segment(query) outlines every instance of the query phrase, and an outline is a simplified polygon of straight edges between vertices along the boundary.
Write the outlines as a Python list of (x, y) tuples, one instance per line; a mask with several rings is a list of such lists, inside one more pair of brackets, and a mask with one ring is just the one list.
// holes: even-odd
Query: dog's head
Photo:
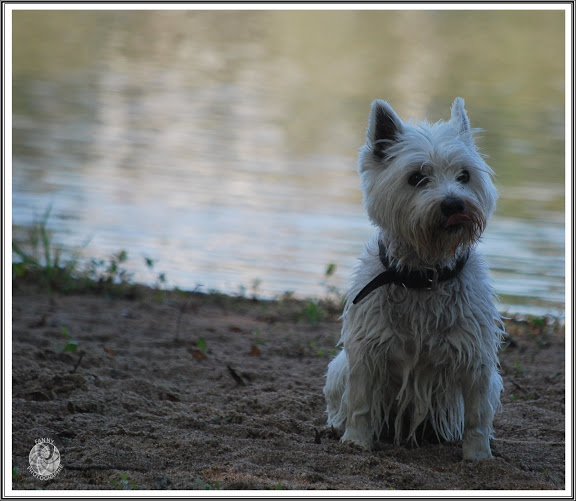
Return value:
[(497, 193), (491, 179), (493, 172), (479, 154), (474, 142), (474, 135), (478, 130), (471, 129), (462, 98), (457, 98), (452, 105), (450, 121), (446, 122), (412, 124), (403, 122), (386, 101), (377, 100), (372, 103), (366, 143), (360, 152), (359, 165), (365, 207), (372, 222), (383, 229), (392, 252), (397, 260), (424, 265), (433, 265), (455, 256), (463, 249), (475, 243), (482, 233), (495, 207)]

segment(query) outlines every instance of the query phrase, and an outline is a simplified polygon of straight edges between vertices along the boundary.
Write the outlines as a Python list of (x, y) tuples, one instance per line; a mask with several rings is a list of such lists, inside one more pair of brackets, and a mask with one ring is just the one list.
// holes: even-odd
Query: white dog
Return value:
[(500, 407), (500, 394), (503, 388), (497, 356), (503, 333), (501, 319), (493, 303), (493, 290), (489, 283), (487, 266), (475, 247), (495, 207), (497, 193), (491, 179), (493, 172), (477, 151), (462, 98), (453, 102), (450, 122), (412, 124), (402, 122), (387, 102), (373, 101), (365, 146), (361, 149), (358, 166), (367, 214), (379, 231), (367, 245), (354, 274), (343, 316), (340, 344), (344, 347), (329, 365), (324, 393), (327, 401), (328, 424), (343, 432), (342, 439), (369, 449), (382, 433), (392, 433), (396, 444), (406, 441), (417, 442), (426, 425), (441, 440), (463, 440), (463, 458), (468, 459), (491, 458), (490, 442), (494, 414)]

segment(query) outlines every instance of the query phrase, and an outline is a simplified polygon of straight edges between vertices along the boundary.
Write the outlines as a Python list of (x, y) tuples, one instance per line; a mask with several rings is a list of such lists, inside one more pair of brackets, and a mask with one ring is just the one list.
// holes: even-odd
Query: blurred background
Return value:
[[(448, 119), (453, 98), (464, 96), (472, 126), (485, 129), (478, 142), (496, 173), (500, 205), (480, 245), (489, 262), (503, 312), (564, 315), (564, 61), (564, 11), (225, 11), (83, 11), (14, 11), (13, 18), (13, 226), (15, 238), (52, 207), (48, 224), (57, 242), (88, 257), (104, 258), (125, 249), (137, 281), (152, 282), (158, 272), (164, 273), (169, 287), (240, 293), (247, 290), (268, 298), (291, 292), (297, 297), (322, 297), (330, 286), (344, 290), (365, 240), (374, 231), (364, 213), (356, 168), (357, 150), (363, 144), (370, 104), (375, 97), (388, 100), (403, 119)], [(325, 273), (331, 263), (337, 267), (328, 280)], [(155, 260), (153, 273), (143, 258)]]

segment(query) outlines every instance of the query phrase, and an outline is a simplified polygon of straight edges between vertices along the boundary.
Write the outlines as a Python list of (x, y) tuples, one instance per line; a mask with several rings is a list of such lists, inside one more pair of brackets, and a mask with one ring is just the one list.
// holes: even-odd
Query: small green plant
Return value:
[(316, 324), (322, 320), (322, 312), (320, 307), (316, 301), (311, 300), (307, 304), (304, 310), (304, 314), (307, 320), (312, 324)]
[(12, 467), (12, 481), (15, 483), (21, 480), (21, 476), (20, 471), (18, 467)]
[(289, 290), (287, 290), (283, 292), (283, 294), (279, 297), (279, 301), (281, 302), (285, 301), (289, 301), (293, 299), (294, 297), (295, 291)]
[[(155, 288), (160, 290), (165, 287), (167, 281), (165, 273), (158, 273), (154, 287)], [(154, 271), (154, 266), (156, 262), (156, 261), (148, 257), (144, 257), (145, 263), (147, 268), (152, 272)]]
[(321, 348), (318, 347), (318, 341), (316, 340), (312, 340), (314, 341), (309, 342), (308, 347), (314, 352), (314, 356), (321, 358), (325, 357), (326, 355), (325, 351)]
[[(159, 273), (156, 278), (156, 280), (153, 286), (156, 292), (155, 297), (156, 302), (162, 302), (164, 299), (164, 290), (166, 286), (167, 281), (165, 273)], [(152, 272), (154, 271), (155, 260), (145, 256), (144, 258), (145, 262), (147, 268)]]
[(331, 283), (331, 279), (334, 275), (336, 271), (337, 267), (335, 263), (331, 263), (327, 265), (324, 275), (325, 280), (319, 283), (326, 288), (326, 299), (335, 306), (337, 305), (342, 306), (344, 300), (344, 296), (338, 287)]
[(101, 259), (91, 259), (88, 270), (88, 277), (95, 282), (107, 284), (128, 284), (132, 279), (133, 274), (130, 273), (121, 266), (128, 260), (128, 254), (126, 250), (121, 250), (110, 257), (108, 261)]
[(137, 293), (137, 288), (132, 281), (133, 277), (133, 273), (129, 272), (124, 266), (128, 259), (128, 254), (126, 250), (121, 250), (111, 255), (108, 260), (102, 259), (91, 259), (86, 270), (78, 281), (78, 287), (82, 290), (89, 290), (102, 293), (111, 297), (126, 296), (130, 297)]
[(333, 275), (336, 270), (336, 265), (332, 263), (331, 263), (329, 264), (328, 264), (325, 274), (326, 278), (327, 278)]
[(78, 341), (72, 339), (71, 335), (68, 331), (67, 327), (63, 326), (61, 332), (65, 338), (65, 343), (57, 343), (57, 347), (56, 351), (61, 352), (66, 352), (73, 353), (77, 352), (78, 348)]
[(195, 479), (193, 482), (193, 487), (194, 489), (203, 490), (219, 490), (223, 489), (219, 481), (216, 481), (211, 484), (200, 479)]
[(137, 489), (135, 482), (129, 479), (128, 473), (124, 472), (120, 474), (120, 480), (112, 479), (110, 482), (114, 488), (118, 489), (127, 490), (133, 490)]
[(260, 294), (260, 288), (262, 281), (261, 279), (254, 279), (252, 282), (252, 299), (256, 301), (258, 298)]
[(109, 262), (107, 273), (111, 281), (125, 282), (131, 280), (131, 274), (120, 266), (127, 261), (128, 257), (127, 251), (122, 250), (117, 253), (112, 255), (112, 257)]
[(525, 370), (521, 362), (521, 361), (518, 360), (513, 363), (512, 373), (517, 376), (524, 376), (525, 374)]
[(197, 342), (196, 340), (196, 345), (198, 348), (202, 353), (206, 353), (207, 351), (207, 344), (206, 340), (202, 337), (198, 337)]
[[(251, 290), (251, 294), (250, 298), (254, 301), (258, 301), (260, 294), (260, 288), (262, 281), (261, 279), (254, 279), (251, 284), (250, 288)], [(238, 290), (237, 296), (243, 298), (248, 298), (248, 288), (244, 285), (239, 285)], [(213, 291), (216, 292), (218, 291)]]
[(261, 337), (261, 334), (260, 329), (255, 329), (251, 332), (254, 338), (253, 344), (257, 346), (265, 346), (266, 344), (266, 340)]

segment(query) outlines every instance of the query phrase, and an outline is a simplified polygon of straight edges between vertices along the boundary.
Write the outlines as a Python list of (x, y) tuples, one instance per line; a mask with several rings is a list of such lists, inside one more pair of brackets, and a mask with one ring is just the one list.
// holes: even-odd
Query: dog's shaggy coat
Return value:
[[(353, 276), (344, 311), (340, 344), (343, 349), (329, 365), (324, 393), (327, 401), (328, 425), (343, 431), (342, 439), (369, 449), (382, 433), (391, 433), (396, 443), (406, 441), (417, 442), (427, 426), (441, 440), (463, 440), (464, 459), (479, 459), (491, 457), (489, 441), (494, 414), (500, 408), (501, 378), (499, 374), (497, 354), (503, 333), (500, 317), (495, 306), (487, 268), (475, 245), (494, 209), (497, 195), (491, 179), (492, 171), (477, 151), (462, 99), (456, 98), (449, 122), (411, 124), (402, 122), (386, 102), (376, 100), (372, 106), (366, 144), (360, 152), (359, 167), (366, 210), (379, 231), (366, 246)], [(354, 300), (365, 285), (385, 270), (384, 262), (401, 270), (416, 271), (455, 267), (459, 260), (465, 263), (455, 276), (426, 288), (410, 288), (393, 283), (380, 287), (355, 304)], [(386, 262), (381, 259), (380, 248), (386, 251)]]

